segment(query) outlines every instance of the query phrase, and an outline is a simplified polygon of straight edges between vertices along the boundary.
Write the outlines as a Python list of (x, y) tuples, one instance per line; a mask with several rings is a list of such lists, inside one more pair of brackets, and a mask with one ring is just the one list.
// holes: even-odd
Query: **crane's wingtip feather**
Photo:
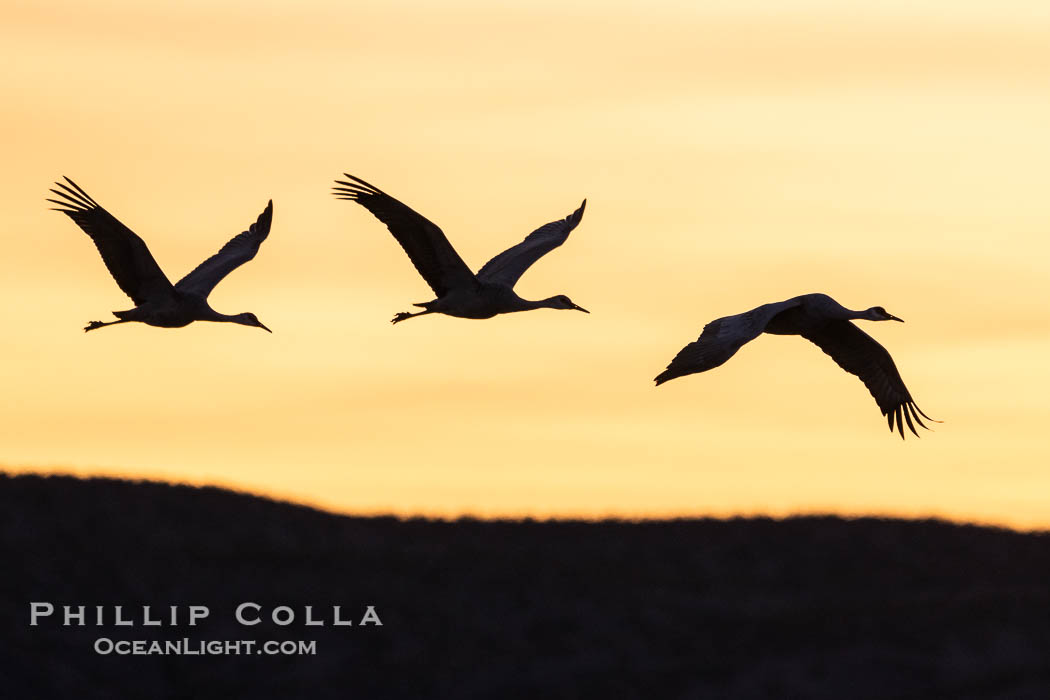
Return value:
[(338, 196), (342, 195), (343, 198), (356, 201), (363, 196), (371, 193), (349, 183), (337, 182), (341, 186), (332, 188), (332, 191)]
[(343, 175), (354, 182), (351, 183), (340, 183), (347, 185), (363, 189), (366, 193), (374, 195), (384, 195), (385, 193), (377, 187), (360, 178), (344, 172)]
[(922, 421), (919, 416), (915, 411), (914, 406), (910, 406), (911, 414), (914, 419), (919, 425), (925, 429), (930, 430)]
[[(78, 185), (70, 178), (67, 176), (63, 175), (62, 178), (68, 183), (77, 189), (80, 189)], [(59, 184), (61, 183), (57, 183), (55, 184)]]
[(933, 422), (940, 423), (944, 422), (939, 420), (934, 419), (926, 414), (913, 402), (912, 404), (915, 409), (924, 417)]
[[(66, 176), (63, 176), (66, 181), (71, 185), (76, 194), (80, 196), (91, 206), (101, 208), (99, 204), (78, 185), (70, 178)], [(59, 182), (59, 186), (69, 189), (69, 188)]]
[(56, 189), (52, 188), (48, 191), (68, 201), (64, 204), (68, 206), (78, 207), (83, 210), (90, 210), (96, 208), (100, 208), (96, 202), (86, 195), (59, 182), (54, 184), (61, 189)]
[[(916, 430), (915, 423), (926, 430), (932, 430), (919, 419), (919, 413), (921, 413), (912, 401), (904, 401), (899, 404), (884, 411), (891, 434), (896, 429), (901, 435), (902, 439), (906, 437), (904, 430), (905, 422), (911, 432), (917, 437), (921, 438), (921, 434)], [(921, 414), (929, 420), (938, 423), (942, 422), (930, 418), (923, 413)]]
[(903, 413), (909, 428), (912, 433), (917, 437), (919, 436), (913, 424), (910, 412), (906, 406)]

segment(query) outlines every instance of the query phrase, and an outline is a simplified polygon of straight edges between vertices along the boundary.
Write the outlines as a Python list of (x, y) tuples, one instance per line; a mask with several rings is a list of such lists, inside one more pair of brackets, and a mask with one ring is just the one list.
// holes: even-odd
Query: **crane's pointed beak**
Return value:
[(272, 334), (272, 332), (270, 329), (260, 322), (259, 323), (259, 327), (263, 329)]
[(904, 323), (903, 319), (899, 318), (895, 316), (891, 315), (888, 314), (888, 320), (892, 320)]
[(579, 306), (573, 303), (572, 307), (573, 309), (581, 311), (589, 314), (590, 312), (584, 308)]

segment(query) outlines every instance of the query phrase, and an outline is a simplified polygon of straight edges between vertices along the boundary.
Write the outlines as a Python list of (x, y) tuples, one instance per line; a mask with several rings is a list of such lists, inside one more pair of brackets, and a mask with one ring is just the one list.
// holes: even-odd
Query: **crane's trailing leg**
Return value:
[(395, 315), (391, 321), (392, 324), (396, 324), (407, 319), (431, 313), (431, 310), (425, 310), (423, 311), (414, 313), (410, 312), (400, 312)]
[(84, 329), (85, 333), (86, 332), (97, 329), (102, 327), (128, 322), (129, 321), (126, 319), (109, 322), (93, 321), (88, 324)]

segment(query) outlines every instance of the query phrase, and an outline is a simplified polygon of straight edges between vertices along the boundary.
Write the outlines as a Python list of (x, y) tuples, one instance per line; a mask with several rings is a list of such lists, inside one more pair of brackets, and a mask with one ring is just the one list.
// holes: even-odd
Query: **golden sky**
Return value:
[[(42, 3), (2, 0), (0, 92), (4, 95), (0, 279), (0, 464), (17, 471), (45, 469), (223, 484), (346, 511), (441, 514), (639, 516), (822, 511), (943, 516), (1028, 527), (1050, 527), (1050, 284), (1050, 4), (1034, 1), (849, 3), (832, 1), (388, 2), (217, 0)], [(852, 309), (883, 305), (906, 324), (859, 323), (888, 348), (921, 408), (946, 422), (920, 440), (892, 437), (863, 385), (802, 338), (762, 336), (721, 368), (654, 388), (651, 380), (708, 320), (812, 291), (827, 292)], [(391, 316), (433, 296), (383, 225), (359, 206), (330, 197), (329, 186), (344, 170), (371, 181), (440, 225), (472, 268), (588, 199), (586, 216), (567, 242), (528, 271), (516, 289), (528, 299), (566, 293), (592, 315), (544, 310), (475, 321), (429, 316), (391, 327)], [(84, 323), (132, 306), (110, 278), (88, 237), (43, 201), (52, 182), (67, 174), (145, 240), (174, 281), (252, 222), (272, 196), (276, 207), (272, 233), (255, 260), (231, 274), (210, 297), (220, 312), (254, 311), (274, 332), (202, 322), (175, 331), (130, 324), (83, 334)]]

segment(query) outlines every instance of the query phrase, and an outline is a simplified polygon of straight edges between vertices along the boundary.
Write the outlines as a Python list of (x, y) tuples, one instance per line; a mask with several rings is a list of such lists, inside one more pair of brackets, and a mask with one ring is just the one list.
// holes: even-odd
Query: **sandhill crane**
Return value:
[(541, 257), (563, 243), (582, 218), (586, 201), (573, 213), (564, 219), (544, 225), (527, 236), (523, 241), (494, 257), (475, 275), (457, 253), (440, 228), (404, 204), (359, 178), (343, 173), (349, 181), (337, 180), (333, 189), (337, 198), (354, 201), (360, 204), (387, 226), (421, 275), (438, 297), (432, 301), (412, 304), (425, 310), (416, 313), (402, 312), (393, 316), (392, 323), (431, 313), (439, 313), (462, 318), (485, 319), (499, 314), (540, 308), (573, 309), (590, 313), (563, 295), (536, 301), (521, 299), (512, 288), (525, 271)]
[(909, 429), (918, 437), (912, 419), (926, 429), (918, 415), (937, 423), (918, 408), (906, 387), (889, 353), (876, 341), (853, 324), (850, 319), (903, 321), (879, 306), (862, 311), (853, 311), (842, 306), (828, 295), (815, 293), (760, 306), (747, 312), (714, 320), (705, 326), (698, 340), (684, 347), (655, 380), (658, 385), (680, 376), (706, 371), (721, 365), (731, 358), (742, 346), (764, 332), (779, 335), (800, 335), (818, 346), (844, 370), (859, 377), (875, 399), (892, 432), (895, 424), (903, 440), (903, 420), (907, 421)]
[(60, 206), (51, 208), (66, 214), (92, 239), (116, 283), (135, 303), (135, 309), (112, 312), (119, 320), (110, 322), (92, 321), (83, 330), (88, 331), (106, 326), (136, 321), (159, 327), (183, 327), (194, 321), (232, 322), (271, 331), (252, 313), (247, 312), (233, 315), (220, 314), (209, 306), (207, 298), (215, 286), (232, 271), (255, 256), (261, 244), (269, 234), (272, 218), (272, 200), (248, 230), (235, 236), (214, 255), (206, 260), (174, 285), (170, 283), (142, 239), (120, 222), (67, 177), (66, 184), (55, 182), (58, 189), (49, 190), (62, 199), (46, 200)]

